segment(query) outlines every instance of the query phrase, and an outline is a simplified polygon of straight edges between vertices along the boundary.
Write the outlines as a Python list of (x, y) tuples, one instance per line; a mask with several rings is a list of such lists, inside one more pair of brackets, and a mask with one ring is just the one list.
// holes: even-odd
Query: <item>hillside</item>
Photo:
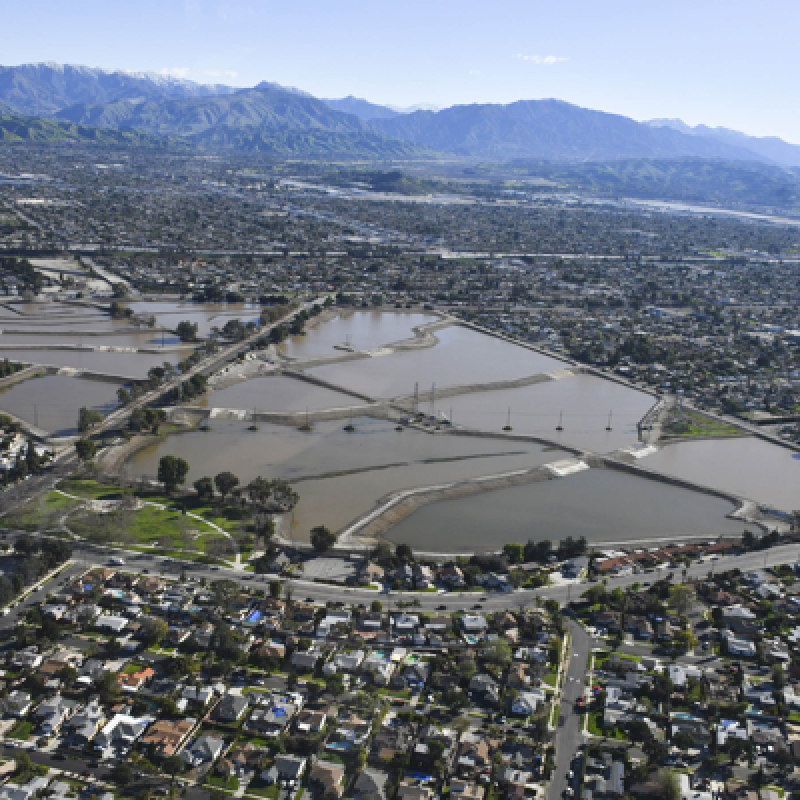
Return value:
[(187, 147), (188, 143), (172, 138), (152, 135), (138, 131), (105, 129), (48, 119), (7, 114), (0, 114), (0, 142), (8, 144), (30, 142), (53, 144), (70, 142), (91, 143), (109, 145), (147, 147), (162, 149), (169, 147)]
[(234, 89), (223, 85), (204, 85), (172, 77), (146, 73), (134, 73), (47, 62), (0, 68), (0, 102), (21, 114), (32, 116), (50, 116), (67, 107), (77, 104), (98, 104), (136, 98), (194, 97), (228, 94)]
[(372, 103), (366, 100), (349, 95), (348, 97), (337, 99), (325, 99), (324, 102), (332, 109), (346, 113), (355, 115), (362, 119), (367, 121), (375, 119), (391, 119), (402, 115), (403, 112), (396, 111), (388, 107)]
[(565, 189), (589, 191), (597, 194), (618, 197), (634, 197), (726, 206), (745, 205), (800, 209), (800, 169), (775, 166), (754, 162), (723, 161), (688, 158), (671, 160), (633, 159), (602, 163), (569, 164), (517, 161), (510, 165), (517, 176), (544, 178)]
[(506, 106), (492, 104), (456, 106), (438, 112), (420, 111), (390, 119), (373, 120), (370, 124), (388, 136), (463, 155), (497, 159), (524, 157), (567, 161), (608, 160), (627, 158), (671, 158), (683, 156), (753, 160), (760, 157), (743, 147), (685, 134), (668, 128), (654, 128), (623, 116), (581, 108), (558, 100), (518, 101)]

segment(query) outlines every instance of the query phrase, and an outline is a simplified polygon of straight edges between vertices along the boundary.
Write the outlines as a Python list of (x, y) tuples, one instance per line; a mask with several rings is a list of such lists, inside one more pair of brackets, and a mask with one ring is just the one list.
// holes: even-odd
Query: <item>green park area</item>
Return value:
[(685, 438), (706, 437), (718, 437), (742, 435), (742, 430), (700, 413), (683, 409), (673, 409), (663, 426), (663, 432), (665, 436)]
[[(173, 498), (160, 491), (144, 491), (102, 483), (92, 479), (67, 479), (58, 484), (58, 489), (34, 500), (2, 518), (2, 527), (26, 530), (50, 530), (65, 526), (65, 533), (100, 543), (115, 543), (138, 549), (155, 547), (183, 556), (192, 553), (230, 560), (238, 551), (246, 557), (252, 551), (252, 536), (247, 531), (249, 515), (245, 510), (223, 505), (195, 496)], [(119, 509), (101, 512), (86, 507), (86, 501), (126, 501)]]

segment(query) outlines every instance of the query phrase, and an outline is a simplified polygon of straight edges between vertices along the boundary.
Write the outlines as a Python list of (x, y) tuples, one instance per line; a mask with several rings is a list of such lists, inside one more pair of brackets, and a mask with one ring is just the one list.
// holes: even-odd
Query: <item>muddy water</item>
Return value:
[[(514, 432), (540, 436), (597, 452), (605, 453), (637, 442), (637, 423), (655, 401), (651, 396), (610, 381), (589, 375), (579, 374), (557, 380), (509, 390), (490, 391), (445, 398), (437, 403), (437, 410), (449, 418), (452, 410), (453, 423), (483, 430), (500, 432), (509, 419)], [(423, 395), (419, 408), (428, 411), (429, 396)], [(610, 411), (612, 430), (607, 432)], [(564, 431), (557, 431), (560, 422)]]
[(800, 454), (756, 438), (736, 438), (738, 439), (683, 442), (667, 446), (657, 453), (642, 459), (639, 463), (642, 467), (689, 479), (712, 487), (729, 491), (773, 508), (787, 512), (800, 508)]
[(361, 404), (361, 401), (349, 395), (283, 376), (271, 376), (252, 379), (215, 392), (203, 400), (203, 406), (229, 409), (265, 411), (298, 411), (350, 407)]
[(449, 552), (497, 549), (508, 542), (585, 536), (590, 542), (634, 542), (658, 539), (673, 540), (687, 536), (741, 535), (744, 524), (724, 517), (733, 510), (730, 503), (717, 498), (606, 469), (592, 469), (566, 477), (545, 482), (503, 489), (463, 498), (432, 503), (420, 508), (388, 531), (386, 538), (396, 543), (406, 543), (419, 550)]
[(157, 326), (175, 330), (178, 323), (185, 320), (197, 324), (199, 336), (208, 336), (215, 326), (221, 330), (229, 320), (237, 319), (245, 323), (251, 321), (258, 323), (261, 310), (258, 305), (244, 304), (206, 303), (208, 304), (172, 302), (142, 301), (140, 302), (129, 302), (125, 305), (133, 310), (136, 314), (155, 315)]
[(177, 363), (185, 358), (188, 353), (172, 351), (162, 353), (150, 354), (56, 350), (40, 350), (10, 349), (4, 350), (0, 347), (0, 359), (7, 358), (12, 361), (60, 367), (70, 367), (115, 376), (138, 379), (145, 378), (149, 369), (154, 366), (161, 366), (164, 362)]
[(439, 344), (431, 348), (398, 352), (388, 355), (314, 368), (309, 372), (327, 381), (354, 389), (373, 397), (386, 398), (413, 393), (415, 382), (419, 382), (420, 392), (429, 392), (432, 382), (439, 387), (514, 379), (565, 367), (564, 362), (462, 327), (449, 327), (436, 332)]
[(70, 435), (78, 432), (77, 425), (80, 407), (85, 407), (107, 413), (118, 406), (116, 394), (119, 385), (64, 376), (44, 376), (23, 381), (0, 391), (0, 409), (11, 413), (56, 435)]
[(39, 346), (72, 344), (89, 346), (93, 347), (105, 345), (120, 347), (151, 348), (169, 345), (175, 346), (180, 344), (178, 337), (172, 333), (166, 332), (162, 335), (161, 331), (146, 329), (133, 333), (122, 332), (118, 333), (109, 331), (106, 335), (88, 335), (84, 332), (64, 331), (60, 333), (48, 333), (32, 332), (30, 328), (24, 333), (0, 331), (0, 349), (5, 345), (35, 345)]
[[(155, 477), (161, 455), (172, 454), (186, 459), (190, 466), (189, 483), (199, 477), (230, 470), (244, 483), (259, 475), (269, 478), (281, 477), (294, 482), (301, 499), (295, 514), (294, 536), (306, 538), (311, 527), (323, 523), (336, 530), (371, 508), (379, 498), (391, 491), (525, 468), (562, 459), (565, 453), (522, 443), (441, 435), (435, 436), (409, 430), (398, 434), (391, 423), (365, 418), (354, 418), (356, 433), (343, 432), (344, 421), (328, 421), (315, 424), (314, 433), (305, 434), (290, 427), (260, 424), (258, 432), (248, 432), (246, 422), (211, 420), (212, 431), (179, 434), (136, 454), (126, 467), (130, 475)], [(379, 467), (385, 468), (348, 475), (340, 473)], [(431, 459), (465, 459), (431, 463)]]
[(341, 351), (333, 349), (334, 345), (347, 344), (359, 350), (370, 349), (412, 337), (414, 327), (432, 322), (439, 318), (435, 315), (408, 312), (356, 311), (343, 311), (333, 319), (309, 328), (304, 335), (291, 337), (281, 347), (281, 352), (289, 358), (298, 359), (308, 359), (335, 355)]

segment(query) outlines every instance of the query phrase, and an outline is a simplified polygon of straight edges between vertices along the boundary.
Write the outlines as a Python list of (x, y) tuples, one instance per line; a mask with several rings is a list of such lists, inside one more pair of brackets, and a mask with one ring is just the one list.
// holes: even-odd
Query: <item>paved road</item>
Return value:
[(592, 644), (591, 638), (580, 625), (572, 621), (567, 621), (571, 639), (569, 660), (563, 679), (563, 688), (560, 701), (559, 719), (563, 719), (563, 725), (556, 721), (556, 765), (548, 789), (547, 800), (556, 800), (564, 796), (564, 792), (569, 783), (567, 774), (572, 768), (572, 763), (580, 748), (584, 743), (584, 736), (582, 732), (583, 715), (575, 712), (575, 703), (578, 697), (584, 694), (589, 655)]
[[(465, 610), (490, 611), (534, 607), (537, 598), (556, 598), (562, 605), (577, 599), (591, 584), (582, 583), (570, 586), (550, 586), (507, 593), (441, 593), (378, 592), (301, 580), (281, 578), (285, 590), (290, 590), (294, 598), (318, 603), (339, 602), (370, 605), (374, 600), (380, 600), (385, 610), (398, 609), (398, 604), (411, 603), (425, 612), (439, 609), (447, 611)], [(204, 564), (177, 561), (157, 556), (73, 541), (73, 558), (86, 568), (95, 565), (107, 565), (111, 557), (122, 556), (126, 562), (126, 568), (138, 571), (177, 576), (184, 572), (189, 576), (211, 580), (226, 578), (237, 580), (243, 585), (264, 588), (276, 575), (256, 575), (222, 567), (214, 568)], [(795, 563), (800, 555), (800, 544), (790, 544), (738, 556), (721, 557), (717, 561), (694, 565), (688, 569), (688, 576), (702, 578), (712, 569), (717, 572), (735, 568), (746, 571), (784, 563)], [(653, 582), (667, 576), (668, 570), (661, 573), (647, 573), (607, 578), (606, 589)], [(673, 571), (675, 581), (682, 580), (682, 570)], [(8, 536), (13, 539), (16, 535), (32, 535), (24, 532), (11, 532)]]

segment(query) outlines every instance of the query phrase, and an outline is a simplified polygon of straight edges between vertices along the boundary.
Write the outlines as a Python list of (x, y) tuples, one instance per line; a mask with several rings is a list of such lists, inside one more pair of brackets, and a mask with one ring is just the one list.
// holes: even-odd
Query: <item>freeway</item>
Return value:
[[(274, 575), (261, 575), (189, 561), (185, 562), (150, 554), (73, 541), (73, 559), (85, 568), (95, 565), (107, 565), (111, 557), (123, 557), (126, 562), (126, 569), (141, 572), (179, 576), (183, 573), (196, 579), (217, 580), (223, 578), (235, 580), (244, 586), (264, 588), (269, 581), (279, 579), (295, 598), (317, 603), (337, 602), (368, 605), (379, 599), (386, 609), (413, 602), (416, 607), (426, 611), (441, 610), (446, 611), (467, 610), (490, 611), (525, 608), (534, 605), (538, 599), (554, 598), (563, 605), (578, 598), (592, 583), (552, 586), (509, 592), (456, 592), (438, 593), (391, 591), (378, 592), (355, 587), (326, 584)], [(797, 561), (800, 556), (800, 544), (789, 544), (738, 556), (724, 556), (712, 561), (692, 565), (687, 570), (687, 577), (702, 578), (712, 571), (719, 572), (736, 568), (743, 572)], [(665, 576), (663, 572), (633, 574), (607, 578), (605, 585), (608, 590), (639, 583), (645, 586)], [(674, 579), (681, 580), (684, 572), (675, 569)], [(17, 531), (9, 534), (13, 538), (17, 535), (37, 535)]]

